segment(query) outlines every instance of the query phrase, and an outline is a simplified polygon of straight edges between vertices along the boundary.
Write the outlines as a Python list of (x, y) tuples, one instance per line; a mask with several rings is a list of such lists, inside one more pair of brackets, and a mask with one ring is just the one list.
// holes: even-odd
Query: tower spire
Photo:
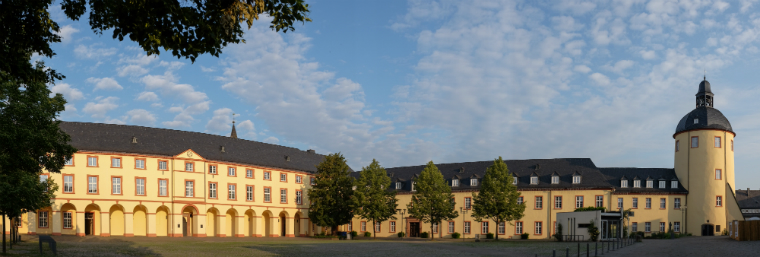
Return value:
[(706, 75), (703, 76), (703, 80), (699, 85), (699, 90), (697, 94), (696, 95), (696, 106), (697, 108), (702, 107), (714, 107), (713, 104), (713, 98), (714, 94), (711, 91), (711, 87), (710, 83), (706, 80)]
[(237, 114), (233, 113), (232, 116), (232, 129), (230, 137), (233, 138), (238, 138), (237, 135), (235, 125), (235, 115)]

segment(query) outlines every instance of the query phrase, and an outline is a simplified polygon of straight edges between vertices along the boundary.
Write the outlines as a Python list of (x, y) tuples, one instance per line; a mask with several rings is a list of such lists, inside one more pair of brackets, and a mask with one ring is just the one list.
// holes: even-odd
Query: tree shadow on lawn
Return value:
[[(121, 240), (117, 238), (111, 238), (105, 239), (97, 237), (56, 236), (51, 237), (56, 240), (57, 256), (162, 256), (147, 247), (138, 246), (135, 242)], [(42, 254), (39, 250), (39, 241), (37, 236), (24, 236), (19, 244), (13, 246), (13, 249), (8, 252), (8, 256), (55, 256), (47, 243), (43, 243)]]

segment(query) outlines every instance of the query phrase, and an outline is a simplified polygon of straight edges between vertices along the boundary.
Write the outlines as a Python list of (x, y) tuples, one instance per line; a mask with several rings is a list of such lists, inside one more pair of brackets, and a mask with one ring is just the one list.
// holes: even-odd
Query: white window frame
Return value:
[(632, 232), (638, 232), (638, 224), (637, 222), (633, 222), (632, 225)]
[(136, 180), (136, 195), (142, 195), (142, 196), (146, 195), (145, 188), (145, 179), (143, 178), (139, 178), (137, 179)]
[(584, 204), (584, 197), (582, 196), (577, 196), (575, 197), (576, 203), (576, 208), (582, 208)]
[(145, 160), (141, 159), (136, 159), (135, 162), (135, 168), (138, 169), (145, 169)]
[(452, 187), (458, 187), (459, 185), (459, 180), (457, 179), (452, 179), (451, 183)]
[(188, 197), (194, 197), (194, 191), (193, 186), (194, 188), (194, 182), (192, 181), (185, 181), (185, 196)]
[(217, 174), (217, 166), (215, 165), (209, 165), (209, 173), (212, 174)]
[(632, 208), (638, 208), (638, 199), (639, 198), (636, 197), (632, 198)]
[(228, 176), (236, 176), (236, 168), (232, 167), (228, 167)]
[(667, 205), (666, 204), (666, 199), (664, 198), (660, 198), (660, 209), (666, 209)]
[(619, 209), (622, 209), (623, 208), (623, 204), (624, 204), (623, 198), (618, 198), (618, 202), (617, 205)]
[(662, 181), (659, 181), (659, 188), (666, 188), (666, 184), (664, 180), (660, 180)]
[(645, 222), (645, 231), (646, 233), (650, 233), (651, 231), (651, 222)]
[(38, 227), (43, 228), (49, 228), (49, 224), (48, 213), (47, 211), (42, 211), (38, 213)]
[(65, 165), (73, 165), (73, 155), (72, 158), (69, 158), (65, 159)]
[(395, 186), (396, 184), (396, 189), (401, 189), (402, 187), (402, 183), (400, 182), (396, 182)]
[(628, 186), (628, 181), (626, 180), (621, 180), (621, 188), (627, 188)]
[(720, 207), (724, 206), (722, 204), (722, 196), (716, 196), (716, 206)]
[(167, 180), (162, 180), (164, 179), (160, 180), (159, 181), (159, 196), (167, 196)]
[(389, 228), (391, 233), (395, 233), (396, 231), (396, 222), (394, 221), (390, 221), (390, 228)]
[(487, 221), (483, 221), (485, 222), (481, 222), (481, 234), (485, 234), (489, 233), (489, 222)]
[(515, 230), (516, 234), (522, 234), (523, 232), (523, 222), (516, 222), (515, 225)]
[(464, 234), (470, 234), (471, 232), (471, 223), (470, 221), (466, 221), (464, 224)]
[(281, 173), (280, 176), (280, 182), (286, 182), (287, 180), (287, 174), (285, 173)]
[(673, 225), (673, 231), (679, 233), (680, 231), (680, 222), (674, 222)]
[(604, 196), (598, 195), (599, 196), (595, 196), (595, 206), (598, 207), (603, 207)]
[(542, 234), (542, 222), (537, 221), (535, 222), (534, 223), (535, 227), (535, 231), (533, 232), (536, 234), (540, 234), (538, 235)]
[(112, 177), (112, 194), (122, 194), (121, 191), (122, 178), (120, 177)]
[(573, 177), (573, 184), (580, 184), (581, 182), (581, 176), (576, 176), (578, 175), (574, 176)]
[(504, 234), (506, 233), (505, 228), (506, 228), (505, 223), (505, 222), (501, 221), (503, 222), (499, 222), (498, 227), (497, 233), (500, 234)]
[(653, 181), (651, 180), (647, 180), (646, 185), (647, 188), (653, 188)]
[(88, 166), (91, 167), (97, 167), (98, 165), (97, 160), (98, 162), (98, 158), (96, 157), (88, 157)]
[(517, 185), (518, 181), (518, 177), (513, 177), (513, 185)]
[(233, 200), (237, 199), (236, 198), (236, 185), (229, 184), (228, 187), (228, 199)]
[(671, 180), (671, 188), (676, 189), (678, 188), (678, 182), (677, 180), (673, 180), (672, 182)]
[(209, 198), (217, 198), (217, 183), (209, 183)]
[(281, 196), (280, 201), (281, 199), (281, 203), (287, 203), (287, 189), (280, 189)]
[(678, 198), (675, 198), (674, 201), (674, 208), (676, 209), (680, 209), (681, 205), (681, 201), (680, 200), (682, 199)]
[(192, 163), (185, 163), (185, 171), (187, 171), (192, 172), (194, 169), (194, 164)]
[(471, 206), (472, 201), (471, 203), (471, 198), (467, 197), (465, 199), (465, 209), (469, 209), (467, 210), (471, 209), (472, 205)]
[(543, 201), (542, 196), (536, 196), (535, 199), (535, 208), (538, 209), (543, 209)]
[(470, 178), (470, 186), (477, 186), (478, 184), (478, 180), (476, 178), (472, 178), (471, 180)]
[(636, 188), (640, 188), (641, 181), (639, 180), (634, 180), (634, 182), (633, 187)]
[(453, 222), (448, 222), (448, 233), (454, 233), (455, 231), (455, 223)]
[(66, 229), (72, 229), (72, 212), (63, 212), (63, 228)]
[(72, 193), (74, 192), (73, 183), (73, 176), (71, 175), (64, 175), (64, 192), (67, 193)]
[(253, 186), (246, 186), (246, 200), (249, 201), (253, 201)]
[(91, 177), (88, 177), (88, 193), (93, 194), (99, 193), (98, 192), (98, 177), (93, 176), (89, 176)]
[(562, 198), (564, 197), (560, 196), (555, 196), (555, 201), (554, 199), (555, 203), (555, 209), (561, 209), (562, 207)]
[(665, 222), (660, 222), (659, 229), (660, 229), (659, 232), (665, 232)]
[(365, 232), (367, 231), (366, 228), (366, 221), (361, 221), (361, 231)]
[(558, 184), (559, 182), (559, 176), (552, 176), (552, 180), (551, 183), (554, 184)]
[(300, 184), (301, 182), (302, 184), (302, 177), (300, 176), (296, 176), (295, 180), (296, 178), (296, 183)]
[(271, 173), (266, 171), (264, 173), (264, 180), (271, 180)]
[(646, 198), (645, 201), (645, 208), (647, 209), (651, 209), (651, 198)]
[(267, 202), (271, 202), (271, 188), (269, 188), (265, 187), (264, 190), (264, 201)]
[(522, 204), (524, 203), (524, 199), (523, 196), (519, 196), (517, 200), (517, 204)]
[(165, 161), (159, 161), (159, 170), (165, 170), (169, 169), (167, 167), (168, 163)]
[(530, 183), (531, 185), (535, 185), (539, 183), (538, 178), (537, 176), (531, 176), (530, 179)]
[(113, 167), (120, 168), (121, 166), (121, 158), (111, 158), (112, 163), (111, 167)]
[(253, 178), (253, 170), (251, 169), (246, 169), (246, 177), (249, 178)]

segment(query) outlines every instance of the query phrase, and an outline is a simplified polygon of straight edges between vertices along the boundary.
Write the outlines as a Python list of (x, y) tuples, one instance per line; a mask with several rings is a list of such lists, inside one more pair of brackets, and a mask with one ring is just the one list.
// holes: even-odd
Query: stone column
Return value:
[(124, 236), (127, 237), (133, 237), (134, 235), (134, 217), (132, 212), (124, 212)]
[(103, 237), (109, 237), (110, 235), (110, 214), (107, 212), (101, 212), (100, 226), (101, 230), (100, 236)]
[(149, 237), (156, 237), (157, 222), (156, 221), (156, 214), (154, 213), (146, 213), (146, 219), (147, 227), (146, 236)]
[(288, 237), (295, 237), (294, 232), (295, 219), (292, 217), (285, 217), (284, 220), (280, 220), (283, 222), (286, 222), (286, 231), (285, 236)]
[(281, 237), (281, 229), (280, 220), (279, 216), (272, 216), (270, 222), (270, 232), (271, 232), (270, 236), (273, 237)]
[(227, 235), (226, 214), (222, 214), (224, 215), (218, 215), (214, 217), (219, 221), (217, 222), (218, 228), (215, 229), (219, 232), (215, 235), (218, 237), (226, 237)]
[(79, 236), (85, 236), (85, 212), (76, 212), (76, 235)]

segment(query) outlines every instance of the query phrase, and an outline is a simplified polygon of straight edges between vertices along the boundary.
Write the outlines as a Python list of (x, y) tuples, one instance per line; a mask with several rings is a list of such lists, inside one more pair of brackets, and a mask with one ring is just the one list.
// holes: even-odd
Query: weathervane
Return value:
[(235, 114), (233, 111), (232, 118), (232, 123), (235, 124), (235, 116), (240, 114)]

